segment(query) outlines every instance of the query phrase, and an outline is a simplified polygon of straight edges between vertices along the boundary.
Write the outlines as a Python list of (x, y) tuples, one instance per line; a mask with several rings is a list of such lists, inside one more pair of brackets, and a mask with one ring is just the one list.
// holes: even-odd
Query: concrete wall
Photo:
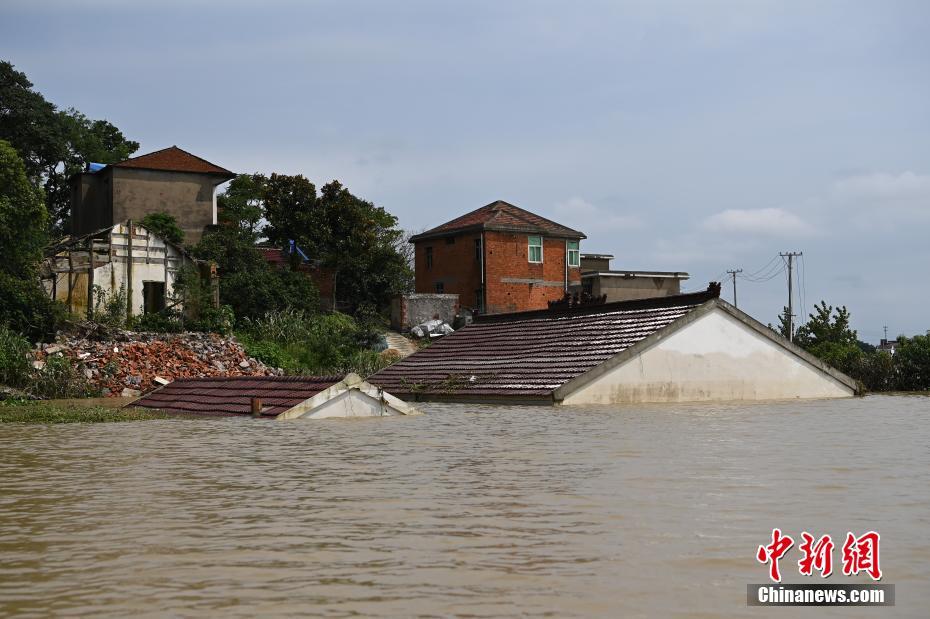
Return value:
[(459, 296), (455, 294), (425, 294), (415, 293), (396, 296), (392, 301), (391, 312), (391, 325), (393, 329), (400, 331), (407, 331), (414, 326), (435, 318), (445, 321), (451, 325), (459, 309)]
[(71, 178), (71, 233), (76, 236), (94, 232), (113, 224), (110, 187), (111, 177), (109, 170), (98, 173), (83, 173), (77, 174)]
[(664, 277), (651, 277), (603, 275), (582, 275), (582, 287), (587, 288), (589, 293), (595, 296), (607, 295), (607, 302), (630, 300), (680, 294), (680, 280), (676, 278)]
[(755, 400), (848, 397), (854, 395), (853, 390), (757, 332), (720, 309), (714, 309), (621, 365), (606, 371), (603, 375), (565, 397), (562, 404), (606, 404), (656, 402)]
[(203, 174), (146, 170), (127, 168), (112, 168), (112, 222), (119, 222), (128, 220), (139, 221), (148, 213), (163, 212), (173, 215), (185, 233), (184, 244), (193, 244), (199, 241), (205, 227), (215, 223), (214, 194), (218, 179), (214, 176)]

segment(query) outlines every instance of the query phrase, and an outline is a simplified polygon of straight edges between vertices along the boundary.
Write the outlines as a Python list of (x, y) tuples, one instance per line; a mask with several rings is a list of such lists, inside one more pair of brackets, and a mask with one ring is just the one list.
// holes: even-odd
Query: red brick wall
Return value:
[[(471, 308), (476, 307), (476, 291), (480, 289), (481, 283), (480, 262), (476, 259), (475, 248), (475, 240), (480, 238), (480, 233), (466, 233), (453, 237), (456, 243), (448, 244), (445, 238), (434, 238), (415, 242), (415, 291), (419, 293), (437, 293), (436, 284), (440, 282), (444, 285), (442, 292), (446, 294), (458, 294), (460, 307)], [(431, 270), (426, 267), (426, 247), (432, 247), (433, 263)]]
[[(486, 306), (485, 313), (502, 313), (546, 308), (549, 301), (561, 299), (564, 294), (566, 240), (558, 238), (543, 238), (543, 262), (539, 264), (528, 262), (528, 234), (487, 231), (485, 235)], [(448, 244), (443, 237), (420, 241), (415, 244), (415, 290), (419, 293), (437, 293), (436, 282), (443, 282), (443, 293), (459, 294), (461, 307), (476, 308), (475, 292), (481, 288), (481, 266), (475, 255), (475, 240), (480, 238), (480, 233), (468, 233), (457, 236), (454, 244)], [(580, 286), (580, 267), (569, 268), (569, 286)], [(433, 263), (431, 270), (426, 267), (426, 247), (432, 247)]]
[[(486, 251), (487, 313), (497, 313), (545, 309), (549, 301), (561, 299), (564, 293), (566, 250), (566, 240), (558, 238), (543, 238), (543, 262), (539, 264), (528, 262), (528, 235), (520, 233), (485, 232)], [(569, 268), (569, 285), (580, 285), (580, 267)], [(509, 280), (533, 280), (531, 281), (505, 281)]]

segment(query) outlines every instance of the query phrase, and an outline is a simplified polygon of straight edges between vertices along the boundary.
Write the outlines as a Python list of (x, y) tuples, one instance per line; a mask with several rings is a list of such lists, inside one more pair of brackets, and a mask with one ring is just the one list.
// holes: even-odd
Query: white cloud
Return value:
[(785, 237), (808, 236), (813, 233), (813, 228), (807, 223), (795, 214), (782, 208), (762, 208), (760, 209), (730, 209), (716, 213), (704, 220), (702, 227), (707, 230), (717, 232), (729, 233), (750, 234), (773, 237)]

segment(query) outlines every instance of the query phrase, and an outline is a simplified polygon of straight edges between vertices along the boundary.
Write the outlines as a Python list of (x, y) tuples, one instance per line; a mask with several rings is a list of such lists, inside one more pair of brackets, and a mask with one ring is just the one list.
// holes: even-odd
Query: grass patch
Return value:
[(99, 423), (137, 421), (176, 418), (170, 414), (139, 408), (115, 408), (97, 405), (58, 403), (39, 401), (0, 402), (0, 423), (52, 424), (71, 423)]

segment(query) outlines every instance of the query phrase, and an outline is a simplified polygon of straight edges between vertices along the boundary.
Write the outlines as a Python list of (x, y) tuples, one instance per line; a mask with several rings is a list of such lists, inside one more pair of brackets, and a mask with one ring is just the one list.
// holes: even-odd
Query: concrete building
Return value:
[(615, 256), (608, 254), (581, 254), (581, 291), (590, 297), (603, 297), (609, 302), (632, 300), (636, 299), (680, 294), (682, 281), (689, 279), (689, 274), (685, 272), (675, 272), (632, 270), (612, 270), (609, 263)]
[(313, 419), (331, 418), (396, 416), (419, 414), (417, 410), (382, 390), (364, 381), (356, 373), (342, 377), (219, 377), (176, 380), (134, 401), (130, 406), (154, 409), (185, 415), (228, 416), (253, 416), (283, 420), (300, 418)]
[(185, 233), (185, 243), (193, 244), (200, 240), (205, 226), (217, 224), (216, 193), (218, 186), (234, 177), (234, 173), (200, 158), (177, 147), (172, 147), (75, 175), (71, 179), (71, 232), (73, 236), (84, 235), (129, 220), (138, 221), (150, 213), (163, 212), (173, 216)]
[(706, 292), (653, 298), (591, 306), (476, 317), (475, 322), (368, 378), (370, 382), (406, 399), (425, 400), (579, 405), (660, 402), (767, 400), (850, 397), (860, 392), (857, 383), (719, 298), (719, 283)]
[(102, 291), (107, 299), (122, 291), (127, 300), (127, 314), (131, 316), (163, 310), (172, 297), (178, 273), (186, 266), (193, 267), (208, 277), (215, 274), (209, 272), (210, 266), (189, 256), (184, 249), (152, 234), (142, 226), (125, 221), (82, 236), (70, 237), (49, 249), (40, 269), (43, 285), (50, 297), (65, 304), (74, 315), (87, 318), (89, 307), (92, 313), (98, 303), (103, 300), (97, 291)]
[(415, 246), (415, 292), (420, 293), (459, 294), (461, 307), (489, 314), (547, 308), (548, 302), (560, 300), (570, 288), (581, 284), (580, 241), (585, 238), (584, 234), (503, 201), (499, 200), (410, 238)]

